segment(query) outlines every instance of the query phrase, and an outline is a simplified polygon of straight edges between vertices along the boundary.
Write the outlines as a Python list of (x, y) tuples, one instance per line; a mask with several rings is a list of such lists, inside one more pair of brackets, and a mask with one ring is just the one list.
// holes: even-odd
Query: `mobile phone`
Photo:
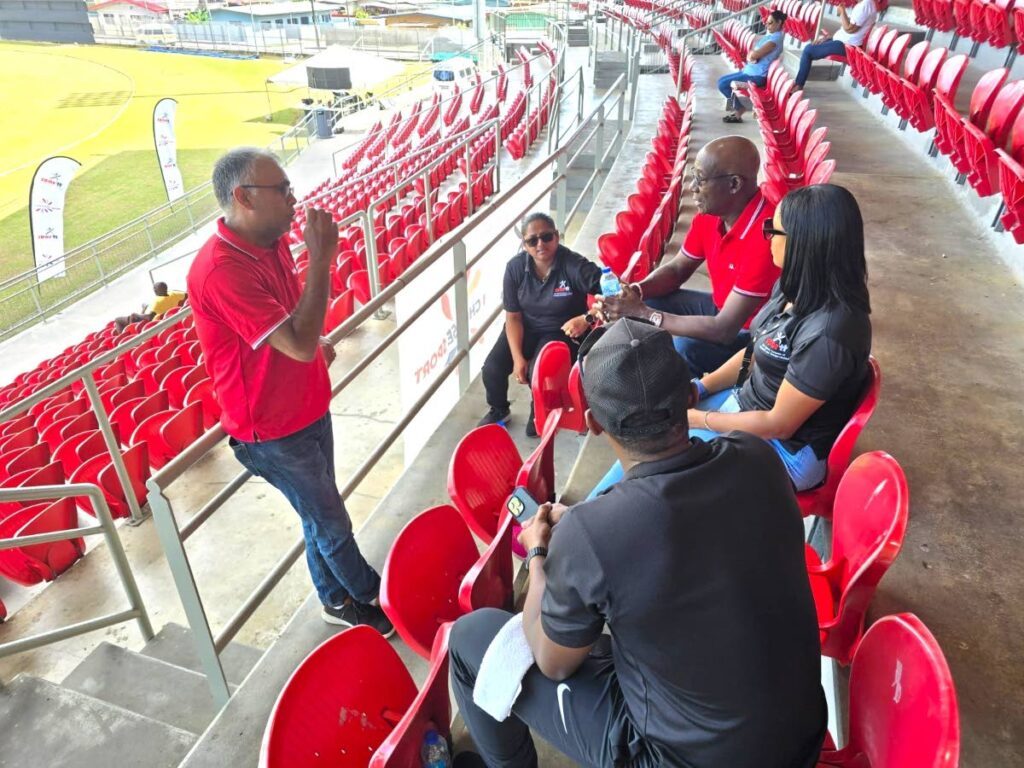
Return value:
[(525, 487), (518, 486), (508, 498), (506, 504), (507, 508), (512, 515), (521, 524), (525, 522), (534, 516), (538, 510), (539, 506), (538, 502), (531, 496)]

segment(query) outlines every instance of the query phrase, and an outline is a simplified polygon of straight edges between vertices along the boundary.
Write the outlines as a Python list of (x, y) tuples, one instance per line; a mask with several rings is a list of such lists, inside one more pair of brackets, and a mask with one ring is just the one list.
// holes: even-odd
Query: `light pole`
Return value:
[(317, 50), (320, 50), (320, 40), (317, 22), (315, 7), (315, 0), (310, 0), (311, 12), (311, 17), (314, 28), (316, 43)]

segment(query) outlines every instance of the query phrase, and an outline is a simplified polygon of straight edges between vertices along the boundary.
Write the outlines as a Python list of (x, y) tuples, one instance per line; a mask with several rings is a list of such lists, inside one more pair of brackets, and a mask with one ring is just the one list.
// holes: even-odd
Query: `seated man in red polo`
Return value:
[(217, 224), (217, 230), (199, 251), (188, 273), (188, 293), (205, 361), (222, 408), (221, 421), (239, 463), (283, 493), (302, 520), (308, 566), (322, 605), (322, 619), (338, 626), (369, 625), (388, 637), (394, 629), (377, 603), (381, 578), (363, 557), (353, 536), (352, 523), (336, 487), (328, 367), (334, 358), (334, 348), (321, 337), (330, 286), (330, 265), (337, 250), (338, 230), (329, 213), (309, 207), (304, 234), (310, 264), (304, 287), (300, 287), (286, 235), (294, 218), (296, 199), (286, 174), (271, 153), (252, 148), (230, 150), (215, 164), (212, 181), (215, 195), (225, 215)]
[[(781, 270), (772, 261), (770, 245), (762, 233), (762, 221), (773, 216), (775, 207), (763, 196), (756, 181), (761, 161), (756, 146), (745, 137), (729, 136), (712, 141), (699, 150), (694, 163), (691, 187), (698, 212), (694, 217), (680, 253), (642, 281), (624, 287), (621, 296), (604, 298), (600, 305), (609, 321), (625, 316), (646, 319), (674, 335), (676, 348), (696, 376), (715, 370), (749, 342), (748, 324), (769, 296)], [(710, 293), (681, 288), (701, 264), (705, 262), (712, 289)]]

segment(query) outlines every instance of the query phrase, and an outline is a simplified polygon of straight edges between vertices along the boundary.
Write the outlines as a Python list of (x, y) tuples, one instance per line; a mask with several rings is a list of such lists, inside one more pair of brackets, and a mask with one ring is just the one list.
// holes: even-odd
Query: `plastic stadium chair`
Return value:
[(185, 401), (186, 407), (200, 401), (202, 405), (203, 425), (205, 430), (209, 430), (219, 422), (221, 410), (211, 378), (204, 377), (191, 386), (186, 394)]
[(369, 768), (408, 768), (421, 765), (421, 751), (427, 731), (433, 729), (446, 739), (450, 739), (451, 705), (449, 694), (449, 642), (451, 623), (445, 623), (437, 633), (430, 657), (431, 663), (423, 686), (401, 719), (370, 759)]
[[(147, 493), (145, 484), (150, 475), (150, 468), (148, 446), (147, 442), (142, 442), (123, 452), (122, 457), (131, 482), (132, 490), (139, 505), (145, 504)], [(97, 474), (97, 482), (104, 494), (113, 517), (128, 517), (131, 513), (125, 494), (112, 462), (108, 461)]]
[(837, 492), (833, 517), (831, 557), (827, 563), (809, 567), (809, 574), (827, 579), (836, 608), (835, 614), (819, 624), (822, 634), (822, 653), (846, 665), (853, 657), (864, 630), (865, 614), (880, 580), (901, 550), (908, 520), (909, 498), (905, 475), (896, 460), (882, 452), (871, 452), (858, 457), (847, 470)]
[(516, 520), (507, 513), (496, 535), (486, 550), (477, 560), (464, 577), (459, 589), (459, 604), (464, 614), (483, 607), (494, 607), (512, 611), (515, 577), (513, 569), (512, 550), (512, 532)]
[(814, 515), (827, 518), (831, 517), (833, 504), (839, 483), (849, 464), (853, 449), (857, 439), (871, 417), (877, 405), (881, 384), (881, 371), (877, 361), (873, 356), (869, 358), (869, 373), (865, 382), (863, 394), (851, 417), (839, 434), (829, 453), (827, 461), (827, 470), (825, 482), (819, 487), (796, 493), (803, 517)]
[(410, 520), (393, 541), (381, 575), (380, 600), (381, 606), (402, 638), (417, 653), (428, 659), (438, 629), (442, 624), (460, 617), (459, 591), (463, 578), (477, 560), (479, 555), (474, 539), (458, 511), (450, 505), (443, 505), (426, 510)]
[(488, 545), (497, 533), (500, 515), (507, 497), (515, 487), (517, 474), (522, 464), (522, 457), (508, 432), (501, 425), (494, 424), (476, 428), (463, 437), (454, 450), (449, 466), (447, 492), (470, 530)]
[[(85, 553), (85, 543), (82, 537), (70, 539), (25, 546), (17, 548), (23, 556), (34, 561), (43, 571), (45, 580), (51, 580), (66, 570)], [(77, 513), (73, 498), (64, 498), (41, 505), (43, 509), (26, 522), (14, 535), (24, 536), (68, 530), (77, 527)]]
[(4, 456), (6, 463), (2, 469), (3, 477), (10, 477), (29, 470), (35, 470), (47, 465), (51, 460), (51, 453), (49, 447), (46, 443), (38, 443), (35, 445)]
[(524, 486), (535, 500), (541, 503), (555, 500), (554, 442), (561, 417), (561, 408), (550, 411), (542, 431), (540, 444), (521, 466), (515, 482), (515, 486)]
[(345, 288), (337, 297), (330, 302), (325, 317), (323, 329), (325, 335), (333, 331), (353, 314), (354, 306), (354, 293), (351, 289)]
[(823, 750), (819, 759), (818, 768), (955, 768), (959, 764), (960, 732), (957, 697), (948, 664), (934, 637), (915, 615), (905, 613), (883, 617), (867, 631), (853, 661), (849, 683), (849, 742), (840, 750)]
[(34, 446), (40, 440), (38, 432), (33, 426), (28, 428), (0, 436), (0, 458), (3, 457), (8, 454), (12, 454), (16, 451)]
[(967, 180), (979, 196), (986, 197), (999, 192), (999, 185), (997, 149), (1005, 149), (1015, 120), (1024, 105), (1024, 81), (1019, 80), (1007, 84), (999, 91), (994, 100), (984, 127), (968, 123), (964, 125), (964, 156), (968, 165)]
[(535, 356), (531, 381), (531, 389), (534, 408), (534, 419), (538, 434), (547, 422), (547, 415), (552, 410), (561, 408), (564, 415), (572, 405), (568, 390), (569, 373), (573, 363), (568, 345), (560, 341), (553, 341), (546, 344)]
[(1018, 115), (1011, 132), (1009, 151), (997, 150), (999, 164), (1000, 190), (1003, 198), (1004, 210), (1001, 219), (1002, 224), (1012, 235), (1018, 244), (1024, 244), (1024, 109)]
[(259, 768), (324, 768), (328, 763), (336, 768), (366, 768), (372, 755), (402, 719), (417, 697), (416, 685), (393, 647), (378, 632), (368, 627), (358, 626), (331, 637), (311, 652), (295, 670), (282, 690), (271, 712), (262, 742)]
[(160, 429), (160, 450), (165, 452), (168, 460), (176, 456), (201, 436), (204, 430), (203, 407), (201, 402), (193, 402), (174, 414)]

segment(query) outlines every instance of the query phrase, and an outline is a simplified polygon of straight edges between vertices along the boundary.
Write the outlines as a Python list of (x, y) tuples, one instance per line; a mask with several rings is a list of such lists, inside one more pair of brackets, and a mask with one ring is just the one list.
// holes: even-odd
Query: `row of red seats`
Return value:
[(912, 0), (916, 23), (940, 32), (955, 32), (957, 36), (968, 38), (979, 44), (986, 43), (997, 49), (1016, 46), (1016, 52), (1024, 54), (1024, 6), (1013, 0), (924, 0)]
[(758, 10), (763, 22), (767, 20), (770, 13), (774, 10), (780, 10), (788, 16), (784, 26), (784, 32), (795, 39), (805, 43), (813, 41), (823, 10), (823, 3), (819, 2), (805, 3), (800, 0), (781, 0), (771, 7), (761, 6)]
[(648, 153), (642, 174), (637, 181), (637, 192), (626, 198), (626, 208), (615, 216), (615, 232), (601, 235), (598, 239), (598, 248), (602, 262), (625, 282), (636, 282), (646, 277), (660, 259), (677, 221), (687, 156), (692, 118), (693, 100), (691, 92), (685, 110), (672, 98), (666, 100), (658, 126), (658, 133), (652, 140), (652, 151)]
[(815, 126), (817, 111), (810, 108), (810, 103), (795, 86), (779, 59), (771, 64), (765, 88), (750, 86), (746, 88), (758, 117), (758, 125), (765, 148), (764, 170), (766, 179), (762, 190), (775, 205), (792, 189), (814, 184), (827, 183), (835, 169), (835, 160), (828, 158), (830, 143), (825, 140), (828, 128)]
[(712, 34), (723, 53), (735, 67), (742, 69), (747, 62), (747, 57), (757, 38), (757, 34), (747, 26), (735, 20), (726, 21), (720, 29), (712, 29)]
[(530, 112), (526, 120), (512, 131), (505, 143), (506, 148), (512, 158), (516, 160), (522, 159), (530, 147), (536, 140), (541, 132), (548, 124), (552, 111), (555, 107), (555, 101), (557, 90), (556, 78), (552, 74), (547, 83), (547, 87), (539, 105), (535, 106)]

